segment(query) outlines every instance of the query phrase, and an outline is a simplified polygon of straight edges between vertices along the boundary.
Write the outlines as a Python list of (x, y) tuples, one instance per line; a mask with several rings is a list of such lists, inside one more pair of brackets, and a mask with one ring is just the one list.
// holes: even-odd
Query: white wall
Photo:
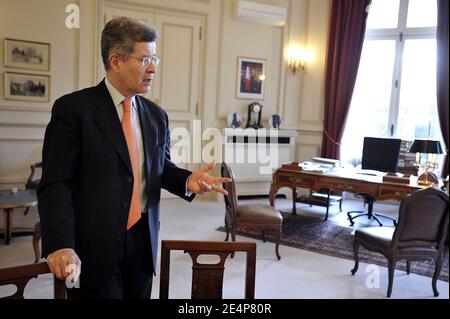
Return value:
[[(281, 77), (283, 45), (282, 46), (283, 34), (283, 28), (247, 22), (236, 21), (233, 17), (233, 1), (223, 1), (224, 5), (222, 11), (222, 17), (223, 21), (221, 43), (221, 58), (219, 62), (221, 68), (219, 79), (217, 111), (216, 118), (225, 119), (230, 112), (238, 112), (245, 121), (247, 117), (247, 106), (255, 100), (241, 99), (236, 98), (237, 72), (237, 57), (246, 57), (266, 60), (266, 79), (264, 82), (264, 99), (259, 101), (263, 106), (263, 119), (267, 119), (267, 117), (274, 113), (278, 113), (279, 84)], [(273, 1), (273, 3), (281, 6), (288, 1)]]
[[(55, 99), (64, 94), (96, 83), (98, 67), (102, 67), (97, 50), (99, 39), (99, 23), (101, 8), (107, 3), (119, 3), (126, 6), (164, 9), (203, 15), (206, 19), (204, 44), (203, 79), (201, 85), (201, 117), (204, 126), (224, 127), (226, 114), (237, 111), (246, 119), (246, 106), (253, 100), (236, 99), (237, 56), (243, 56), (267, 59), (267, 70), (263, 115), (265, 119), (273, 113), (279, 113), (284, 120), (284, 127), (298, 130), (300, 134), (298, 139), (297, 160), (302, 160), (318, 153), (320, 149), (323, 112), (324, 63), (327, 35), (329, 0), (252, 0), (258, 2), (287, 7), (290, 19), (284, 28), (237, 21), (232, 16), (232, 0), (126, 0), (111, 2), (100, 0), (1, 0), (0, 5), (0, 38), (6, 37), (51, 43), (51, 72), (42, 72), (51, 76), (51, 103), (38, 103), (7, 101), (3, 99), (3, 73), (0, 98), (0, 188), (23, 183), (29, 173), (29, 165), (33, 162), (40, 160), (40, 156), (44, 131), (49, 119), (51, 106)], [(284, 59), (285, 50), (291, 41), (313, 49), (315, 60), (306, 67), (306, 72), (293, 76), (287, 68)], [(70, 2), (80, 5), (81, 29), (67, 29), (65, 25), (66, 13), (65, 8)], [(0, 43), (0, 60), (3, 61), (3, 42)], [(6, 70), (0, 62), (0, 73)]]
[(296, 157), (298, 161), (307, 160), (314, 156), (320, 155), (320, 150), (322, 138), (323, 122), (324, 89), (325, 85), (325, 65), (328, 35), (330, 1), (322, 1), (309, 0), (305, 7), (305, 25), (304, 38), (307, 47), (313, 49), (313, 59), (307, 67), (307, 71), (302, 74), (302, 84), (300, 88), (301, 97), (298, 106), (293, 105), (293, 108), (298, 110), (297, 119), (297, 128), (299, 131), (299, 137), (297, 140)]
[[(78, 3), (73, 0), (44, 0), (40, 1), (26, 0), (1, 0), (0, 5), (0, 65), (1, 81), (0, 90), (0, 187), (5, 187), (10, 184), (23, 183), (30, 171), (29, 165), (40, 160), (42, 144), (45, 128), (49, 120), (51, 106), (56, 98), (77, 88), (78, 52), (77, 36), (78, 31), (65, 28), (65, 8), (68, 3)], [(5, 68), (3, 64), (3, 41), (5, 37), (17, 39), (51, 43), (50, 72), (40, 72), (11, 68)], [(50, 75), (50, 103), (23, 102), (4, 100), (4, 71)]]

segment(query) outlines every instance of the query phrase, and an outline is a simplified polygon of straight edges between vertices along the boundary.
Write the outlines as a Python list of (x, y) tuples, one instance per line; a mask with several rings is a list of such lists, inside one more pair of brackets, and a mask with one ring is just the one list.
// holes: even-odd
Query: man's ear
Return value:
[(109, 57), (109, 61), (110, 69), (115, 72), (119, 72), (120, 70), (120, 62), (121, 58), (116, 54), (111, 54)]

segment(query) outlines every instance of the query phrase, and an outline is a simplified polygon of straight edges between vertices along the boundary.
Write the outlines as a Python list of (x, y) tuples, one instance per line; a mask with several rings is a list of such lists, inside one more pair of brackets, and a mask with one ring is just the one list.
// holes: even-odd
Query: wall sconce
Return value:
[(302, 49), (298, 46), (292, 46), (288, 47), (286, 55), (287, 65), (294, 75), (298, 72), (304, 71), (306, 68), (306, 51)]
[(305, 62), (298, 58), (291, 58), (288, 63), (288, 65), (294, 75), (298, 72), (301, 71), (305, 70), (306, 66)]

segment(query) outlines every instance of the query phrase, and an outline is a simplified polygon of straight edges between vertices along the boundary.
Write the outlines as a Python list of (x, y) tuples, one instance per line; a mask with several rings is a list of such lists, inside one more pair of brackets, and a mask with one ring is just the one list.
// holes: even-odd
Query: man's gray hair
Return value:
[(109, 21), (105, 26), (102, 32), (101, 41), (101, 52), (104, 65), (106, 71), (110, 70), (109, 59), (108, 59), (111, 54), (116, 54), (125, 60), (135, 52), (135, 42), (155, 42), (158, 36), (156, 31), (153, 27), (149, 26), (130, 18), (124, 17), (119, 17)]

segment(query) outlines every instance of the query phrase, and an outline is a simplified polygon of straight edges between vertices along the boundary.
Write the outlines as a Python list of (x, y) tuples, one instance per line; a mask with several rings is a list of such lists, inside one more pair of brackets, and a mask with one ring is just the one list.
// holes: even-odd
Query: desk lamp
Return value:
[(423, 172), (418, 178), (418, 184), (421, 185), (430, 186), (431, 184), (438, 183), (438, 178), (431, 170), (436, 168), (436, 155), (430, 157), (428, 154), (438, 154), (442, 154), (443, 152), (440, 142), (436, 140), (420, 139), (415, 139), (409, 150), (410, 153), (416, 153), (416, 164), (420, 169), (421, 158), (421, 154), (427, 154), (425, 165), (424, 166)]

